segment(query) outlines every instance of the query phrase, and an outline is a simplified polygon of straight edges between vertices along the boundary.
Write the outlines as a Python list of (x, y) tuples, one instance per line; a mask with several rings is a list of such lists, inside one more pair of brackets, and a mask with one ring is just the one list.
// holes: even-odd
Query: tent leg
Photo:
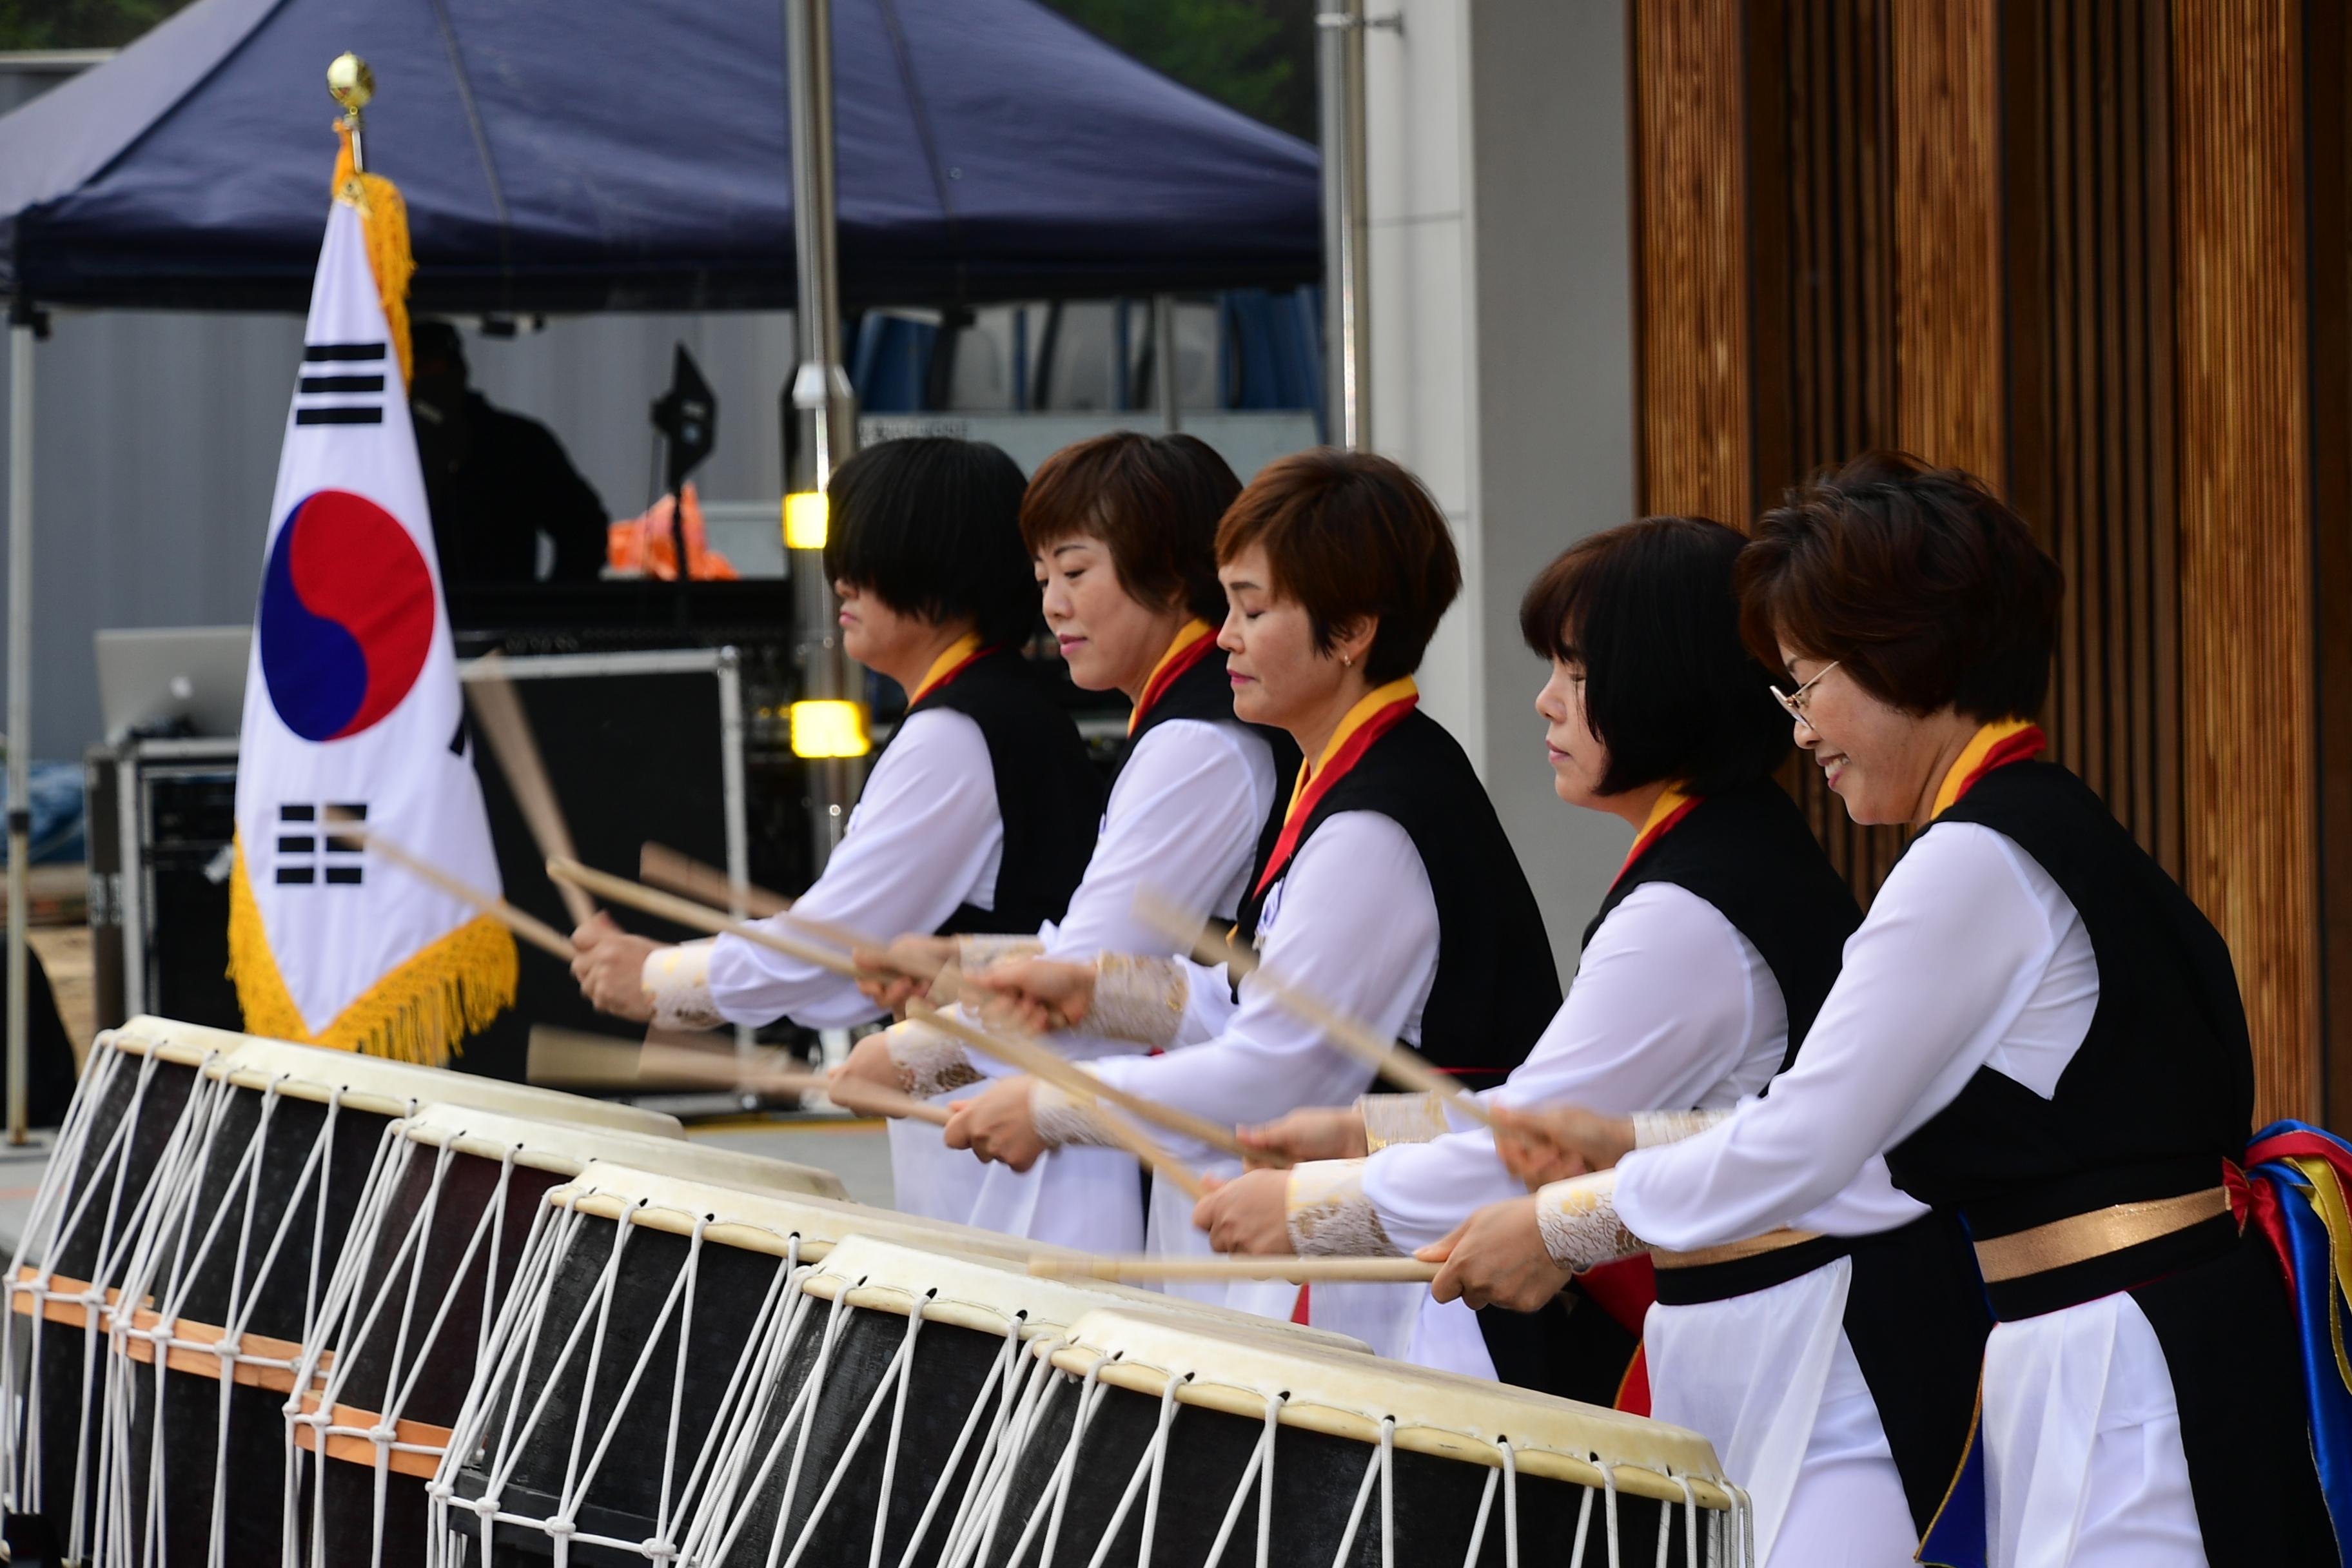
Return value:
[(16, 1146), (28, 1142), (27, 1070), (29, 1035), (27, 941), (30, 804), (33, 441), (33, 355), (36, 332), (30, 321), (20, 321), (11, 329), (8, 551), (7, 773), (6, 997), (5, 1022), (7, 1142)]
[(1163, 430), (1171, 435), (1181, 430), (1181, 416), (1175, 323), (1175, 298), (1162, 293), (1152, 298), (1152, 322), (1156, 397), (1161, 416)]

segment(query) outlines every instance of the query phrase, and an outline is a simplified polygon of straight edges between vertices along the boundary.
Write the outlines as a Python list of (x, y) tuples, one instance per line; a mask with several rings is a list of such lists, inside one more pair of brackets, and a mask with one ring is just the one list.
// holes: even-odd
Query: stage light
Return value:
[(783, 500), (782, 525), (785, 543), (788, 549), (820, 551), (826, 545), (828, 523), (827, 497), (823, 491), (788, 493)]
[(825, 700), (792, 702), (789, 711), (790, 745), (794, 756), (803, 758), (856, 757), (866, 755), (870, 749), (862, 705), (845, 700)]

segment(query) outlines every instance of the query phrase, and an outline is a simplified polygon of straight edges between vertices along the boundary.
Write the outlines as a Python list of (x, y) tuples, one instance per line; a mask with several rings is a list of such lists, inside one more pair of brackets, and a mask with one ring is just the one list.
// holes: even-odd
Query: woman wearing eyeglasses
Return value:
[[(1533, 896), (1485, 792), (1457, 742), (1420, 710), (1412, 672), (1461, 579), (1447, 522), (1418, 481), (1391, 461), (1368, 454), (1318, 448), (1270, 464), (1226, 511), (1216, 542), (1228, 611), (1222, 632), (1237, 717), (1286, 730), (1308, 760), (1289, 792), (1280, 831), (1254, 868), (1236, 925), (1270, 969), (1481, 1087), (1497, 1081), (1524, 1058), (1559, 1001), (1552, 957)], [(1003, 966), (986, 978), (1040, 1023), (1054, 1021), (1175, 1048), (1091, 1063), (1106, 1081), (1230, 1127), (1299, 1106), (1344, 1102), (1369, 1086), (1370, 1069), (1246, 977), (1235, 1001), (1223, 973), (1114, 952), (1086, 966), (1033, 961)], [(1025, 1166), (1044, 1148), (1102, 1136), (1066, 1099), (1024, 1078), (1004, 1080), (961, 1110), (946, 1135), (987, 1157)], [(1315, 1290), (1313, 1321), (1337, 1327), (1412, 1321), (1421, 1292), (1387, 1285)], [(1151, 1245), (1172, 1251), (1205, 1251), (1187, 1198), (1170, 1183), (1154, 1184)], [(1177, 1286), (1178, 1290), (1289, 1317), (1297, 1293), (1293, 1286)], [(1240, 1165), (1197, 1146), (1178, 1146), (1181, 1155), (1213, 1174), (1237, 1174)]]
[(2062, 577), (2017, 516), (1968, 476), (1874, 454), (1800, 490), (1762, 519), (1739, 570), (1748, 642), (1790, 669), (1797, 738), (1858, 823), (1906, 822), (1918, 831), (1874, 900), (1797, 1064), (1762, 1098), (1677, 1141), (1656, 1143), (1642, 1121), (1568, 1109), (1516, 1117), (1503, 1152), (1536, 1176), (1615, 1166), (1543, 1188), (1547, 1243), (1566, 1262), (1594, 1247), (1601, 1215), (1654, 1247), (1710, 1248), (1794, 1224), (1882, 1152), (1897, 1184), (1921, 1201), (1958, 1211), (1970, 1231), (1995, 1324), (1986, 1345), (1975, 1467), (1964, 1472), (1921, 1558), (1946, 1562), (1945, 1530), (1982, 1531), (1994, 1565), (2333, 1563), (2336, 1552), (2315, 1473), (2294, 1331), (2277, 1260), (2252, 1230), (2242, 1234), (2226, 1185), (2249, 1136), (2253, 1082), (2244, 1016), (2226, 947), (2195, 906), (2071, 773), (2034, 759)]

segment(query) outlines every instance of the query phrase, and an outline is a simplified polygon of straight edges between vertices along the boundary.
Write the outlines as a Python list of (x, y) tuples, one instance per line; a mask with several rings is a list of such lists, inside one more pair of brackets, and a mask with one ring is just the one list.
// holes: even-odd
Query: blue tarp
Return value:
[[(368, 60), (378, 87), (365, 122), (370, 166), (397, 181), (407, 198), (419, 268), (413, 297), (425, 310), (788, 308), (794, 291), (782, 0), (199, 0), (110, 60), (0, 120), (0, 289), (54, 304), (299, 310), (310, 287), (333, 149), (324, 67), (346, 48)], [(1030, 0), (834, 0), (840, 247), (845, 308), (1297, 283), (1317, 276), (1321, 250), (1315, 150), (1171, 82)]]

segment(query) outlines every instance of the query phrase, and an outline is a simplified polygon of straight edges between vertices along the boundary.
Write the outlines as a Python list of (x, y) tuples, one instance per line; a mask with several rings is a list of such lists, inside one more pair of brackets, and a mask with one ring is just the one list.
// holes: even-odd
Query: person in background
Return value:
[(526, 584), (540, 580), (540, 538), (543, 533), (552, 544), (552, 565), (546, 581), (595, 580), (604, 562), (608, 520), (603, 502), (544, 424), (495, 406), (470, 384), (461, 336), (450, 322), (425, 319), (413, 327), (414, 375), (409, 397), (445, 590), (478, 585)]

